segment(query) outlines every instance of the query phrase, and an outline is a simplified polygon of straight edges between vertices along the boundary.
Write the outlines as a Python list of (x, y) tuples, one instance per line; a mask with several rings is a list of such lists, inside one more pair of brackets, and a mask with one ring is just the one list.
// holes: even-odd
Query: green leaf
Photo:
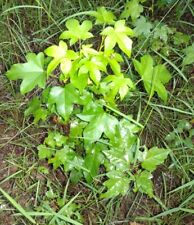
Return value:
[(131, 161), (132, 163), (131, 156), (131, 148), (125, 149), (124, 150), (117, 148), (113, 148), (109, 150), (104, 150), (103, 153), (106, 157), (107, 161), (108, 160), (105, 164), (106, 170), (109, 171), (115, 170), (123, 172), (128, 171)]
[(186, 55), (183, 61), (183, 65), (189, 65), (193, 63), (194, 63), (194, 42), (192, 45), (183, 50), (183, 51)]
[(103, 158), (104, 158), (101, 152), (102, 152), (102, 149), (105, 148), (105, 145), (99, 143), (95, 143), (90, 146), (90, 151), (88, 151), (85, 157), (84, 162), (84, 164), (85, 168), (90, 172), (84, 172), (84, 176), (85, 176), (87, 182), (90, 183), (92, 182), (94, 178), (98, 175), (98, 171), (100, 166), (103, 162)]
[(148, 152), (146, 157), (143, 163), (141, 164), (142, 168), (147, 169), (145, 170), (151, 171), (151, 172), (155, 170), (158, 165), (162, 164), (167, 157), (170, 152), (170, 150), (168, 149), (166, 149), (154, 147), (152, 148), (148, 151)]
[(90, 15), (94, 16), (95, 18), (96, 16), (96, 24), (114, 24), (115, 22), (116, 17), (115, 16), (111, 11), (106, 10), (106, 8), (104, 7), (99, 7), (98, 6), (97, 11), (93, 11)]
[(135, 188), (134, 190), (135, 192), (140, 191), (142, 193), (148, 194), (148, 196), (152, 198), (153, 196), (153, 184), (151, 180), (152, 179), (152, 175), (151, 173), (147, 171), (144, 171), (139, 174), (135, 176)]
[(51, 57), (53, 57), (53, 59), (49, 64), (47, 68), (47, 73), (48, 75), (52, 73), (56, 68), (60, 63), (61, 72), (62, 70), (63, 74), (68, 74), (70, 71), (72, 67), (72, 60), (74, 60), (78, 58), (78, 54), (71, 50), (68, 50), (67, 45), (65, 42), (61, 41), (59, 42), (59, 46), (55, 45), (53, 45), (49, 47), (45, 50), (45, 54)]
[(59, 115), (62, 116), (65, 121), (67, 121), (73, 110), (73, 108), (74, 104), (79, 103), (80, 99), (79, 94), (72, 84), (69, 84), (64, 87), (56, 86), (51, 88), (49, 96), (48, 103), (53, 104), (56, 106), (56, 110)]
[(171, 34), (173, 33), (172, 29), (170, 29), (165, 23), (164, 25), (156, 26), (154, 29), (154, 34), (153, 38), (155, 39), (159, 39), (165, 42), (166, 43), (168, 39), (170, 33)]
[(83, 113), (77, 114), (77, 117), (84, 121), (89, 122), (97, 115), (104, 112), (102, 105), (101, 106), (100, 102), (96, 101), (95, 102), (91, 100), (92, 101), (87, 102), (89, 103), (85, 105), (82, 112)]
[(126, 152), (131, 151), (131, 153), (132, 155), (133, 153), (131, 150), (131, 148), (135, 143), (137, 141), (137, 137), (135, 134), (140, 131), (139, 127), (137, 125), (133, 124), (129, 121), (125, 119), (121, 119), (119, 122), (119, 123), (116, 130), (115, 136), (110, 140), (110, 144), (116, 148), (123, 150), (121, 151), (126, 151)]
[(112, 70), (115, 75), (121, 75), (121, 64), (120, 66), (121, 62), (123, 62), (124, 61), (121, 55), (117, 53), (112, 50), (112, 51), (105, 52), (104, 55), (108, 62)]
[(49, 163), (52, 163), (54, 167), (54, 169), (56, 169), (60, 166), (63, 166), (65, 172), (71, 171), (73, 169), (80, 169), (82, 167), (83, 163), (83, 159), (75, 153), (76, 152), (67, 146), (64, 146), (64, 148), (60, 150), (57, 150), (55, 156), (49, 160)]
[(107, 83), (107, 87), (106, 88), (108, 92), (106, 94), (113, 102), (116, 96), (118, 92), (119, 93), (121, 102), (123, 99), (127, 94), (129, 90), (129, 88), (132, 89), (134, 89), (134, 85), (130, 78), (125, 78), (122, 73), (121, 75), (118, 76), (112, 75), (107, 76), (103, 81), (103, 82)]
[(80, 170), (74, 169), (72, 169), (70, 175), (70, 181), (74, 184), (78, 184), (76, 183), (80, 182), (81, 179), (82, 181), (83, 175), (83, 171), (79, 169)]
[[(84, 60), (80, 60), (79, 65), (78, 77), (88, 74), (92, 81), (97, 85), (98, 85), (101, 79), (102, 74), (101, 71), (106, 72), (107, 61), (106, 60), (103, 55), (96, 55), (98, 56), (93, 56), (87, 59), (87, 58), (82, 59)], [(71, 77), (73, 75), (72, 73)], [(88, 82), (88, 79), (87, 80)]]
[(82, 75), (81, 71), (78, 75), (78, 73), (72, 73), (70, 76), (70, 80), (74, 87), (75, 87), (81, 91), (79, 92), (83, 92), (83, 90), (87, 87), (88, 83), (88, 75), (87, 73), (83, 73)]
[(73, 120), (75, 121), (71, 121), (70, 128), (70, 132), (69, 137), (74, 138), (82, 137), (83, 130), (87, 124), (86, 122), (81, 122), (77, 120)]
[(44, 143), (45, 144), (52, 148), (59, 147), (61, 147), (66, 144), (67, 137), (63, 135), (62, 135), (58, 132), (53, 131), (49, 131), (48, 136), (45, 138)]
[(14, 64), (11, 68), (6, 74), (9, 79), (12, 80), (22, 79), (23, 80), (20, 86), (20, 91), (23, 95), (24, 94), (29, 92), (37, 86), (41, 87), (39, 88), (44, 88), (46, 83), (46, 73), (44, 70), (44, 55), (42, 52), (36, 55), (35, 53), (28, 53), (26, 56), (27, 62), (25, 63), (18, 64)]
[(107, 174), (107, 176), (110, 177), (110, 178), (102, 184), (107, 187), (107, 192), (101, 194), (100, 198), (112, 198), (118, 196), (119, 194), (124, 195), (126, 194), (129, 188), (129, 184), (131, 179), (125, 176), (126, 175), (117, 171), (113, 171)]
[(171, 78), (171, 76), (169, 72), (166, 68), (165, 65), (162, 65), (160, 64), (154, 67), (153, 65), (154, 63), (152, 57), (149, 55), (143, 55), (145, 56), (141, 57), (141, 61), (133, 60), (134, 65), (137, 72), (138, 72), (142, 79), (144, 84), (144, 86), (147, 92), (150, 96), (151, 97), (153, 96), (156, 91), (158, 95), (165, 103), (167, 100), (167, 91), (164, 85), (169, 82), (169, 81)]
[(42, 107), (41, 106), (41, 102), (38, 97), (34, 97), (30, 102), (28, 105), (28, 107), (25, 111), (24, 114), (26, 117), (30, 115), (33, 115), (34, 119), (34, 123), (36, 124), (37, 123), (41, 120), (45, 121), (48, 115), (48, 111)]
[(127, 18), (131, 17), (132, 21), (135, 21), (140, 15), (143, 11), (143, 7), (140, 3), (139, 5), (139, 0), (130, 0), (132, 1), (128, 1), (125, 6), (125, 8), (121, 15), (121, 19), (126, 18), (124, 19), (129, 19)]
[(134, 23), (135, 27), (134, 31), (136, 36), (138, 36), (142, 35), (146, 37), (151, 33), (151, 30), (153, 27), (152, 23), (148, 22), (147, 22), (145, 17), (142, 16)]
[(129, 58), (131, 56), (132, 42), (132, 40), (127, 36), (133, 36), (134, 32), (130, 28), (125, 25), (125, 20), (120, 20), (115, 23), (114, 28), (110, 26), (106, 27), (100, 34), (106, 36), (105, 39), (104, 43), (105, 51), (110, 51), (114, 48), (117, 43), (119, 47)]
[(104, 112), (102, 112), (100, 113), (94, 114), (94, 116), (84, 130), (83, 134), (85, 139), (90, 142), (92, 143), (100, 139), (103, 133), (109, 138), (113, 137), (115, 132), (115, 127), (118, 123), (118, 122), (117, 118), (111, 115)]
[(60, 36), (59, 38), (62, 39), (70, 39), (70, 45), (76, 44), (75, 43), (79, 40), (85, 40), (94, 36), (91, 34), (93, 33), (87, 32), (92, 29), (92, 22), (88, 20), (82, 21), (84, 22), (80, 25), (78, 20), (74, 19), (70, 19), (66, 22), (66, 26), (68, 30), (63, 32)]
[(44, 145), (39, 145), (37, 149), (38, 149), (38, 153), (39, 159), (47, 159), (45, 158), (50, 159), (52, 157), (53, 153), (53, 151), (51, 149)]
[(181, 32), (176, 32), (173, 37), (174, 41), (174, 44), (177, 45), (185, 44), (185, 45), (189, 43), (190, 39), (190, 36)]

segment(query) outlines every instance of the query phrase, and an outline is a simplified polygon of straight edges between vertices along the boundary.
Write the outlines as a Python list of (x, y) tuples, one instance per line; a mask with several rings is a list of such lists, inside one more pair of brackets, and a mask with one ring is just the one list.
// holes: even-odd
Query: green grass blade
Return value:
[[(27, 212), (28, 216), (33, 216), (40, 217), (45, 216), (43, 217), (55, 216), (60, 219), (71, 224), (76, 225), (83, 225), (83, 224), (72, 219), (68, 217), (61, 215), (58, 214), (53, 212), (54, 213), (44, 212)], [(21, 214), (17, 214), (15, 215), (19, 215)]]
[(194, 209), (180, 208), (180, 210), (188, 213), (194, 214)]
[(18, 5), (20, 6), (15, 6), (8, 9), (4, 11), (3, 11), (1, 15), (3, 15), (11, 11), (23, 8), (32, 8), (37, 9), (41, 9), (43, 8), (39, 6), (27, 5)]
[(176, 208), (170, 209), (156, 215), (151, 218), (153, 219), (157, 219), (155, 218), (163, 217), (176, 212), (181, 210), (180, 209), (179, 207)]
[(29, 212), (26, 212), (24, 208), (19, 204), (8, 194), (1, 188), (0, 187), (0, 191), (3, 195), (16, 209), (25, 217), (31, 222), (34, 224), (36, 224), (36, 221), (27, 213)]
[(194, 193), (188, 197), (185, 201), (181, 203), (179, 207), (182, 207), (193, 199), (194, 199)]
[(192, 181), (191, 181), (173, 190), (169, 192), (169, 194), (183, 189), (187, 187), (190, 187), (194, 185), (194, 180)]
[(184, 111), (180, 109), (176, 108), (163, 105), (156, 104), (152, 103), (149, 103), (150, 106), (154, 106), (162, 108), (167, 109), (180, 113), (192, 116), (194, 116), (194, 114), (192, 112)]
[(142, 128), (144, 127), (144, 126), (135, 120), (131, 118), (119, 111), (105, 104), (103, 104), (104, 106), (117, 114), (121, 116), (127, 120), (130, 120), (128, 121), (132, 122)]

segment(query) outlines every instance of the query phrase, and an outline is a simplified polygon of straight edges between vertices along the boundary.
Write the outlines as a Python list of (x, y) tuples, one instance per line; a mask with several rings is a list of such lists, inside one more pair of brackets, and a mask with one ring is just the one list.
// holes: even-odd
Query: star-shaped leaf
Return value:
[(120, 20), (115, 23), (114, 28), (110, 26), (106, 27), (100, 34), (106, 36), (105, 39), (104, 43), (105, 51), (109, 51), (113, 49), (117, 43), (119, 47), (129, 58), (131, 56), (132, 42), (132, 40), (127, 36), (133, 36), (134, 32), (130, 28), (125, 25), (125, 20)]
[(164, 85), (169, 82), (169, 81), (171, 78), (171, 76), (169, 72), (166, 68), (165, 65), (160, 64), (154, 67), (154, 63), (152, 58), (150, 55), (146, 55), (142, 57), (141, 56), (141, 61), (133, 60), (134, 65), (137, 72), (138, 72), (142, 79), (144, 83), (144, 86), (148, 94), (149, 94), (151, 98), (156, 91), (158, 95), (165, 103), (167, 100), (168, 94), (166, 89)]
[(135, 21), (140, 15), (143, 11), (143, 7), (140, 3), (139, 5), (139, 0), (131, 0), (127, 2), (125, 6), (125, 8), (121, 15), (121, 18), (125, 18), (126, 19), (130, 17), (131, 17), (132, 21)]
[(39, 88), (44, 88), (46, 83), (46, 73), (44, 69), (44, 55), (42, 52), (36, 55), (35, 53), (28, 53), (26, 56), (27, 62), (25, 63), (18, 64), (14, 64), (11, 68), (7, 73), (7, 77), (11, 80), (15, 80), (19, 79), (23, 80), (20, 86), (20, 91), (23, 95), (24, 94), (29, 92), (37, 86), (41, 87)]
[(59, 38), (62, 39), (70, 39), (70, 45), (76, 44), (75, 43), (79, 40), (85, 40), (94, 36), (88, 31), (92, 29), (92, 22), (88, 20), (82, 21), (84, 22), (80, 25), (78, 20), (74, 19), (70, 19), (66, 22), (66, 26), (68, 30), (63, 32), (60, 36)]
[(67, 121), (73, 110), (73, 108), (74, 104), (79, 103), (80, 100), (78, 91), (76, 90), (72, 84), (69, 84), (64, 87), (56, 86), (51, 88), (48, 101), (49, 104), (54, 104), (56, 107), (56, 111), (63, 119)]
[(80, 62), (80, 66), (81, 65), (79, 69), (78, 76), (80, 76), (82, 74), (89, 74), (89, 76), (91, 79), (95, 84), (99, 84), (102, 75), (101, 71), (106, 72), (106, 69), (107, 63), (102, 54), (98, 56), (93, 56), (88, 59), (85, 59)]
[(134, 31), (136, 36), (142, 35), (146, 36), (149, 35), (153, 26), (150, 22), (147, 22), (145, 17), (141, 16), (138, 20), (137, 18), (137, 21), (134, 23), (135, 27)]
[(120, 74), (119, 76), (111, 75), (108, 76), (102, 81), (107, 83), (108, 97), (109, 98), (114, 101), (114, 100), (116, 96), (118, 92), (122, 101), (124, 97), (125, 97), (129, 90), (129, 88), (134, 89), (134, 85), (130, 78), (126, 78), (122, 75), (124, 74)]
[(47, 73), (48, 75), (52, 73), (60, 63), (60, 68), (63, 73), (64, 74), (68, 74), (70, 71), (72, 67), (72, 60), (74, 60), (79, 57), (78, 56), (73, 50), (68, 50), (67, 45), (64, 41), (60, 41), (59, 44), (59, 46), (55, 45), (53, 45), (49, 47), (45, 50), (45, 54), (51, 57), (53, 57), (53, 59), (49, 64), (47, 68)]
[(155, 170), (158, 165), (162, 164), (167, 157), (170, 152), (169, 149), (166, 149), (154, 147), (152, 148), (148, 151), (148, 152), (146, 157), (142, 164), (141, 164), (143, 168), (149, 171), (151, 171), (151, 172)]
[(114, 24), (115, 22), (116, 17), (115, 16), (111, 11), (106, 10), (106, 8), (104, 7), (99, 7), (98, 6), (97, 11), (91, 12), (93, 13), (89, 14), (95, 17), (96, 17), (96, 24)]

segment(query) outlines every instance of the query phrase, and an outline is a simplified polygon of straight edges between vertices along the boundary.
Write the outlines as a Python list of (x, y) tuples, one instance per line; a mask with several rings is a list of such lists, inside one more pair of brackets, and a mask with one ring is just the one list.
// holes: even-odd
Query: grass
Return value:
[[(0, 158), (1, 162), (0, 169), (0, 224), (31, 224), (35, 223), (39, 224), (80, 224), (84, 220), (84, 224), (129, 224), (135, 221), (141, 224), (174, 224), (179, 225), (192, 224), (194, 211), (193, 207), (194, 203), (193, 182), (194, 170), (193, 149), (185, 145), (185, 138), (182, 134), (176, 133), (176, 139), (180, 144), (175, 146), (165, 140), (167, 134), (177, 128), (178, 121), (184, 119), (193, 124), (194, 112), (193, 85), (188, 68), (181, 70), (179, 64), (182, 56), (179, 49), (175, 49), (175, 54), (169, 59), (157, 52), (151, 52), (160, 56), (169, 65), (174, 76), (171, 91), (170, 101), (168, 105), (163, 105), (154, 98), (148, 103), (143, 91), (128, 98), (122, 108), (135, 114), (146, 126), (141, 135), (141, 140), (149, 146), (156, 145), (163, 146), (165, 145), (172, 149), (171, 156), (164, 166), (158, 169), (154, 175), (155, 192), (157, 197), (156, 201), (138, 193), (134, 194), (131, 187), (125, 197), (108, 200), (102, 200), (98, 198), (100, 191), (84, 183), (77, 185), (69, 184), (68, 177), (59, 170), (54, 171), (44, 162), (38, 162), (36, 146), (42, 141), (46, 132), (45, 127), (36, 127), (23, 117), (23, 112), (30, 96), (23, 97), (18, 92), (18, 84), (7, 80), (4, 75), (5, 71), (14, 63), (23, 61), (26, 52), (32, 51), (39, 52), (50, 44), (57, 41), (56, 37), (64, 28), (64, 24), (67, 18), (73, 17), (86, 18), (88, 11), (94, 10), (98, 6), (105, 6), (117, 12), (123, 9), (124, 1), (116, 1), (112, 0), (106, 1), (62, 1), (44, 0), (28, 1), (5, 0), (0, 2), (2, 10), (0, 17), (0, 125)], [(193, 28), (192, 21), (185, 19), (184, 15), (193, 15), (193, 7), (191, 1), (180, 0), (163, 10), (163, 17), (153, 18), (165, 23), (171, 19), (172, 13), (178, 11), (177, 22), (171, 21), (181, 30), (189, 33), (193, 37), (191, 30)], [(137, 58), (144, 50), (144, 41), (136, 53)], [(155, 6), (154, 16), (157, 14), (157, 6)], [(71, 222), (69, 216), (73, 214)], [(149, 36), (146, 41), (150, 40)]]

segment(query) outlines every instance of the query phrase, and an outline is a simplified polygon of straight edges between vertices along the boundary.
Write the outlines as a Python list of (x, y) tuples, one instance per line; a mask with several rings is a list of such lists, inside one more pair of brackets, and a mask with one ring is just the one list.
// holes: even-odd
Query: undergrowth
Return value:
[[(21, 1), (19, 4), (13, 0), (0, 3), (2, 8), (1, 19), (1, 52), (0, 76), (1, 82), (0, 113), (0, 158), (1, 162), (0, 171), (0, 224), (131, 224), (135, 221), (141, 224), (193, 224), (193, 194), (192, 190), (194, 169), (193, 152), (194, 125), (193, 72), (194, 53), (193, 40), (193, 6), (191, 1), (159, 1), (155, 2), (131, 0), (126, 3), (122, 1), (60, 1), (56, 4), (52, 1)], [(11, 79), (23, 79), (20, 90), (23, 95), (19, 94), (18, 88), (21, 83), (7, 80), (5, 73), (9, 70), (7, 76)], [(33, 81), (25, 75), (31, 72), (39, 77)], [(157, 165), (163, 162), (169, 153), (167, 160), (153, 172)], [(26, 52), (28, 62), (24, 64)], [(32, 91), (37, 84), (40, 88)], [(62, 40), (58, 43), (58, 35)], [(42, 92), (44, 86), (48, 87)]]

